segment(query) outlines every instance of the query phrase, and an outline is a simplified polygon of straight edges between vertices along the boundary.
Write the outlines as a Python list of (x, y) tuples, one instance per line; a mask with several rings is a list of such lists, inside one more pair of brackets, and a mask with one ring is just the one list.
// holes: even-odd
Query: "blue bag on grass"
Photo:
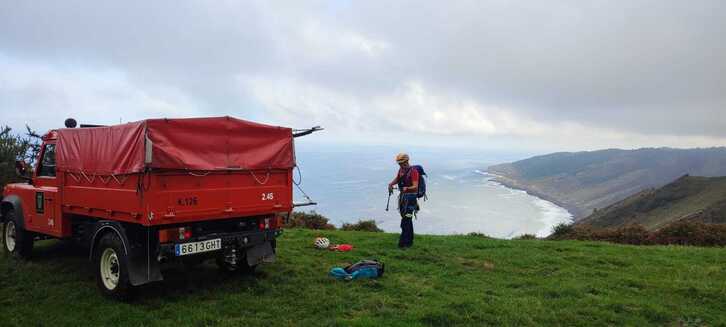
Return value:
[(332, 268), (329, 274), (337, 279), (350, 280), (361, 278), (377, 278), (382, 276), (384, 272), (384, 264), (376, 260), (363, 260), (344, 268), (336, 267)]
[(344, 280), (350, 280), (352, 279), (352, 275), (348, 273), (342, 268), (338, 267), (333, 267), (335, 268), (332, 268), (329, 274), (331, 276), (337, 279)]

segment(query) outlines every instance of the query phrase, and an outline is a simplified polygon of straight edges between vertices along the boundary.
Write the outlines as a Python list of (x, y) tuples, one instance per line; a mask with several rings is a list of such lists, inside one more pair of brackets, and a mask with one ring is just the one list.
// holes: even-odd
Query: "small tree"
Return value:
[(567, 223), (563, 222), (558, 224), (552, 228), (552, 233), (547, 237), (550, 239), (565, 239), (571, 236), (575, 229), (572, 223)]
[(341, 228), (342, 230), (351, 231), (358, 231), (379, 232), (383, 232), (383, 230), (379, 228), (376, 224), (375, 220), (370, 219), (368, 220), (361, 219), (356, 223), (351, 224), (349, 223), (344, 223)]
[(314, 211), (308, 212), (294, 212), (291, 218), (288, 223), (285, 227), (292, 228), (320, 229), (329, 230), (333, 230), (337, 228), (334, 225), (330, 224), (328, 218), (321, 215)]
[(39, 151), (41, 138), (35, 131), (26, 126), (27, 132), (23, 135), (16, 135), (12, 133), (12, 128), (5, 126), (0, 129), (0, 189), (9, 183), (18, 181), (15, 170), (15, 160), (21, 160), (31, 164), (35, 161)]

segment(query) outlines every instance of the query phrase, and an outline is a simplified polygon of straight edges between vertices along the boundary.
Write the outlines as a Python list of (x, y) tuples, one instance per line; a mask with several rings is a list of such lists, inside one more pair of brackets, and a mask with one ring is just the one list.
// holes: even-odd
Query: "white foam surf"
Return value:
[(536, 235), (539, 237), (545, 237), (551, 234), (553, 226), (563, 223), (571, 223), (573, 220), (573, 216), (565, 209), (553, 203), (537, 197), (534, 197), (534, 204), (541, 209), (541, 218), (540, 220), (545, 226), (538, 231)]

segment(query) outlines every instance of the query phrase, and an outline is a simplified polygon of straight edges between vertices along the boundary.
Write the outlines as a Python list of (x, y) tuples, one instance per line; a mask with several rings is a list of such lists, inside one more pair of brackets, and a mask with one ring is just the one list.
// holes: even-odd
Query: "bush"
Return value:
[(635, 224), (623, 226), (618, 228), (606, 228), (594, 229), (588, 226), (572, 225), (565, 227), (555, 227), (555, 232), (547, 239), (560, 240), (606, 241), (616, 243), (636, 245), (649, 245), (653, 244), (664, 245), (724, 246), (726, 246), (726, 224), (705, 224), (700, 222), (684, 221), (677, 221), (655, 231), (648, 231), (643, 226)]
[(356, 231), (379, 232), (383, 232), (383, 230), (379, 228), (376, 224), (375, 220), (360, 220), (356, 223), (353, 224), (345, 223), (342, 225), (341, 230), (350, 231)]
[(477, 232), (471, 232), (467, 234), (467, 236), (483, 238), (491, 239), (491, 237), (485, 234)]
[(21, 181), (16, 177), (15, 166), (15, 160), (21, 160), (31, 165), (27, 168), (31, 168), (37, 154), (40, 144), (40, 137), (26, 125), (27, 132), (25, 136), (13, 134), (10, 127), (5, 126), (0, 128), (0, 191), (6, 184)]
[(294, 212), (291, 218), (285, 226), (285, 227), (290, 228), (298, 228), (330, 230), (334, 230), (337, 228), (328, 222), (329, 220), (325, 217), (313, 211), (310, 212)]
[(661, 244), (695, 245), (702, 246), (726, 246), (726, 226), (718, 224), (706, 224), (699, 222), (680, 221), (671, 224), (659, 230), (652, 235), (651, 239), (654, 243)]
[(536, 235), (530, 234), (523, 234), (519, 236), (518, 236), (512, 239), (517, 240), (534, 240), (538, 239)]
[(571, 223), (561, 223), (553, 227), (552, 232), (553, 233), (548, 236), (548, 238), (557, 240), (558, 239), (568, 239), (568, 238), (573, 236), (574, 229), (574, 225)]
[(638, 245), (646, 245), (651, 243), (650, 239), (650, 235), (649, 231), (642, 226), (637, 224), (630, 224), (616, 230), (616, 239), (613, 241), (620, 243)]

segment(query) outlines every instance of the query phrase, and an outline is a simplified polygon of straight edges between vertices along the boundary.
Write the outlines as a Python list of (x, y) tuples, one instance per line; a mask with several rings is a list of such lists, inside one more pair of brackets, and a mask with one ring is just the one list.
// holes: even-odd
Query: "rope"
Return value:
[(75, 176), (74, 174), (69, 172), (68, 175), (72, 177), (76, 182), (80, 182), (81, 180), (80, 178)]
[(302, 176), (300, 168), (296, 164), (295, 169), (297, 170), (298, 176), (298, 182), (295, 182), (294, 175), (292, 181), (294, 182), (292, 183), (299, 186), (301, 184), (302, 180)]
[(298, 184), (294, 184), (297, 188), (303, 195), (308, 202), (313, 202), (311, 198), (306, 194)]
[[(81, 175), (90, 183), (94, 183), (93, 182), (97, 176), (101, 182), (105, 185), (108, 185), (111, 179), (115, 180), (119, 185), (123, 185), (128, 178), (128, 175), (121, 175), (124, 177), (120, 179), (115, 175), (113, 174), (109, 175), (104, 181), (104, 177), (101, 175), (92, 175), (92, 178), (90, 178), (82, 171), (80, 171)], [(67, 175), (71, 176), (76, 182), (81, 182), (81, 178), (76, 176), (74, 173), (68, 172), (67, 171)]]
[(300, 168), (296, 164), (295, 168), (296, 168), (298, 173), (298, 177), (299, 181), (297, 182), (295, 182), (294, 178), (292, 179), (293, 183), (302, 194), (308, 202), (313, 202), (311, 198), (304, 192), (300, 186), (300, 185), (302, 181), (302, 176)]
[(260, 182), (260, 181), (254, 173), (254, 171), (252, 170), (250, 170), (250, 173), (253, 178), (254, 178), (257, 183), (261, 185), (265, 185), (269, 180), (270, 176), (270, 170), (268, 169), (266, 177), (264, 181), (265, 182)]
[(123, 185), (127, 179), (128, 177), (128, 175), (124, 175), (122, 180), (120, 181), (116, 176), (112, 174), (111, 176), (119, 185)]
[(85, 179), (90, 183), (93, 183), (95, 181), (96, 175), (92, 175), (93, 178), (89, 178), (83, 171), (80, 171), (80, 172)]

